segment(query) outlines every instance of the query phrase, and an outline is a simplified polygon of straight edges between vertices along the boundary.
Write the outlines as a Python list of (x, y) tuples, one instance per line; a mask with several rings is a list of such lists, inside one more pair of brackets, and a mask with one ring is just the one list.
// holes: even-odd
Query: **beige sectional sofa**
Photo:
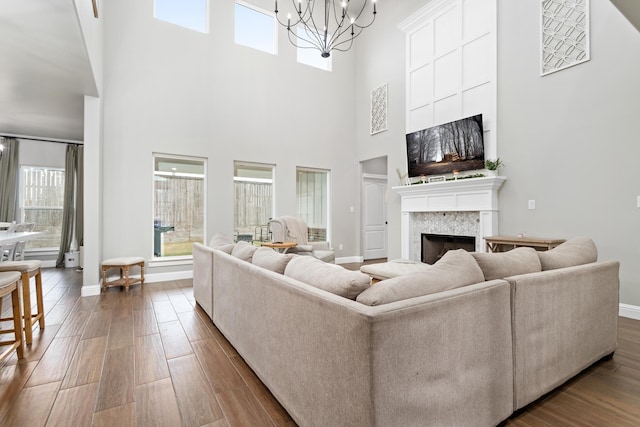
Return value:
[[(247, 246), (211, 241), (211, 247), (194, 244), (194, 293), (197, 302), (300, 426), (492, 426), (616, 349), (618, 298), (618, 262), (594, 262), (593, 254), (566, 257), (577, 249), (574, 241), (542, 262), (534, 250), (515, 251), (505, 254), (472, 254), (451, 251), (430, 270), (389, 279), (370, 286), (368, 276), (308, 257), (275, 255)], [(544, 264), (555, 270), (540, 271)], [(570, 266), (560, 267), (557, 259)]]

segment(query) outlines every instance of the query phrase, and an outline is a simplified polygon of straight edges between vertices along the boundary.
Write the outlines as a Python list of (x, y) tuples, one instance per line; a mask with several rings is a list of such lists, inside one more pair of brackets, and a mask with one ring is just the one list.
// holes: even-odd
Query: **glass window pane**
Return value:
[(63, 207), (64, 201), (64, 169), (26, 166), (21, 166), (21, 189), (20, 206), (22, 222), (35, 223), (33, 231), (45, 233), (28, 242), (27, 249), (58, 249), (60, 245)]
[(273, 14), (265, 11), (261, 11), (256, 8), (245, 4), (235, 3), (235, 43), (239, 44), (273, 54), (277, 54), (276, 43), (275, 19)]
[(298, 168), (297, 173), (296, 185), (297, 193), (297, 216), (301, 218), (307, 223), (309, 230), (309, 236), (310, 240), (326, 241), (328, 232), (328, 206), (329, 200), (328, 187), (328, 181), (329, 175), (328, 171), (317, 170), (313, 170)]
[(273, 216), (273, 180), (274, 166), (234, 162), (234, 232), (236, 240), (250, 241), (255, 240), (268, 240), (268, 222)]
[(154, 17), (158, 19), (200, 32), (208, 33), (208, 0), (154, 0)]
[(154, 236), (154, 244), (153, 251), (155, 257), (192, 256), (192, 244), (195, 242), (204, 243), (205, 176), (206, 164), (205, 159), (162, 155), (154, 155), (154, 218), (153, 222)]

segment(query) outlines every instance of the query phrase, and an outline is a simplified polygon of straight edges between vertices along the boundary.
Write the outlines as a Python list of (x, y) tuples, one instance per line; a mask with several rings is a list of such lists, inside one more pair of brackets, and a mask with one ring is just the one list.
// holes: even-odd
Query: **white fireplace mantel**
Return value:
[(393, 191), (399, 194), (401, 198), (401, 243), (402, 258), (419, 260), (417, 254), (413, 254), (411, 250), (414, 232), (411, 219), (411, 214), (417, 212), (444, 212), (475, 211), (479, 212), (480, 232), (480, 239), (476, 239), (476, 251), (483, 252), (484, 248), (482, 237), (498, 234), (498, 191), (506, 180), (505, 176), (475, 178), (393, 187)]

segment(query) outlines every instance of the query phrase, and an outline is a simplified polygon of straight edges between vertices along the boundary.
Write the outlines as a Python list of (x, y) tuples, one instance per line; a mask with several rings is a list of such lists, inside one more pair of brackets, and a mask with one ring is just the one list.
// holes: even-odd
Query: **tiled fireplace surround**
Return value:
[(423, 233), (476, 237), (476, 251), (483, 252), (485, 247), (483, 237), (498, 234), (498, 191), (507, 177), (497, 176), (394, 187), (393, 191), (401, 196), (401, 255), (402, 259), (421, 260), (421, 237)]

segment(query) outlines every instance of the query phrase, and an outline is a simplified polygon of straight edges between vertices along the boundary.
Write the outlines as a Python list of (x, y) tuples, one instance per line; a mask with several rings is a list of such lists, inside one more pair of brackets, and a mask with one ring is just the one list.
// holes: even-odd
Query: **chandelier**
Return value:
[[(328, 58), (333, 50), (340, 51), (346, 51), (350, 49), (354, 39), (360, 35), (362, 30), (374, 23), (377, 12), (376, 7), (376, 0), (324, 0), (324, 11), (321, 2), (317, 6), (315, 0), (292, 0), (292, 5), (297, 15), (293, 23), (291, 13), (288, 14), (286, 24), (278, 16), (278, 1), (275, 0), (275, 15), (280, 25), (286, 27), (289, 40), (295, 47), (309, 49), (319, 49), (323, 58)], [(370, 2), (372, 6), (372, 16), (369, 22), (363, 25), (361, 19), (366, 18), (362, 16)], [(297, 28), (297, 32), (292, 29)]]

